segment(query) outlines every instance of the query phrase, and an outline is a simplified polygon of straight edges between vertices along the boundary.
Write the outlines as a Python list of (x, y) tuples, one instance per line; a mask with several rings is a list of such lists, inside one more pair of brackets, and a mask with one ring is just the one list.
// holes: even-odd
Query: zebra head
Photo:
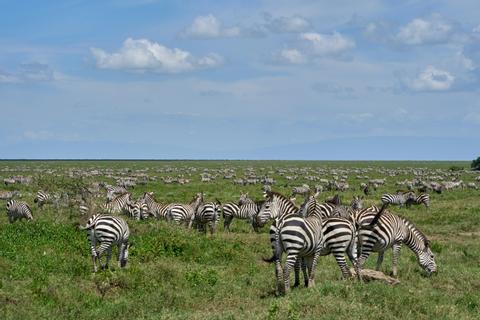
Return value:
[(363, 203), (364, 197), (362, 196), (355, 196), (351, 203), (351, 208), (355, 210), (359, 210), (363, 208)]
[(267, 198), (265, 202), (262, 206), (257, 216), (257, 225), (261, 227), (270, 219), (277, 219), (281, 218), (284, 214), (288, 214), (299, 211), (293, 202), (284, 196), (276, 192), (266, 192), (266, 198)]
[(268, 220), (274, 218), (271, 214), (272, 213), (271, 209), (272, 205), (272, 202), (273, 201), (269, 200), (264, 202), (259, 211), (257, 215), (255, 220), (256, 222), (256, 226), (262, 227)]
[(239, 199), (239, 205), (243, 205), (244, 204), (249, 200), (248, 196), (248, 192), (244, 193), (242, 192)]
[(419, 264), (425, 271), (429, 276), (433, 273), (437, 273), (437, 268), (433, 253), (430, 248), (428, 240), (426, 241), (425, 242), (425, 246), (423, 250), (419, 250), (416, 254), (417, 256), (417, 260)]

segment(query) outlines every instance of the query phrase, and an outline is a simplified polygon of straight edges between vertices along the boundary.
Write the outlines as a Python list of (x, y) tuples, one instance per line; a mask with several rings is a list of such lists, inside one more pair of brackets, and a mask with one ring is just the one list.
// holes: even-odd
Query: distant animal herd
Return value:
[[(353, 267), (357, 278), (362, 281), (362, 269), (366, 260), (372, 252), (378, 252), (376, 270), (380, 269), (386, 251), (392, 247), (393, 257), (392, 272), (394, 277), (398, 276), (398, 259), (401, 247), (405, 245), (416, 255), (418, 264), (429, 275), (438, 271), (428, 238), (411, 221), (392, 212), (386, 207), (395, 205), (409, 207), (413, 205), (423, 205), (430, 211), (430, 192), (440, 193), (454, 189), (477, 189), (475, 181), (480, 181), (480, 176), (472, 177), (471, 182), (463, 183), (459, 173), (436, 169), (364, 169), (267, 168), (262, 170), (263, 176), (259, 176), (255, 168), (244, 169), (242, 178), (236, 176), (237, 169), (209, 169), (198, 174), (199, 168), (168, 168), (156, 173), (163, 173), (160, 179), (142, 170), (135, 171), (127, 169), (70, 169), (68, 173), (48, 172), (58, 179), (63, 173), (71, 177), (106, 177), (116, 179), (116, 186), (101, 182), (91, 182), (89, 186), (81, 188), (75, 201), (71, 201), (67, 192), (47, 192), (39, 189), (34, 199), (40, 211), (46, 205), (76, 207), (81, 217), (90, 217), (85, 225), (78, 227), (88, 233), (94, 273), (98, 271), (97, 261), (102, 269), (108, 268), (114, 245), (118, 247), (118, 262), (121, 267), (126, 266), (128, 259), (130, 224), (142, 219), (159, 219), (214, 235), (222, 216), (224, 232), (229, 232), (233, 219), (248, 220), (255, 232), (270, 222), (269, 233), (272, 256), (263, 260), (275, 264), (275, 276), (278, 294), (286, 294), (290, 289), (290, 273), (293, 268), (295, 275), (294, 286), (299, 286), (301, 270), (305, 286), (312, 287), (315, 283), (315, 271), (319, 257), (333, 254), (344, 278), (352, 277), (347, 262), (347, 257)], [(204, 192), (195, 193), (189, 203), (163, 203), (156, 200), (153, 191), (144, 192), (140, 198), (133, 200), (130, 189), (138, 185), (146, 185), (151, 181), (161, 181), (165, 184), (189, 184), (194, 180), (195, 175), (199, 175), (199, 183), (215, 184), (216, 179), (230, 180), (236, 188), (258, 184), (259, 199), (252, 199), (247, 192), (240, 192), (238, 200), (222, 203), (217, 199), (206, 201)], [(32, 220), (34, 215), (30, 205), (25, 201), (17, 200), (22, 194), (18, 191), (0, 191), (0, 199), (7, 200), (6, 205), (7, 218), (10, 223), (23, 219)], [(387, 180), (397, 188), (396, 192), (375, 195), (378, 205), (362, 206), (365, 199), (387, 184)], [(32, 184), (34, 180), (31, 176), (12, 176), (4, 179), (5, 185), (16, 184)], [(355, 196), (349, 206), (342, 205), (340, 193), (354, 189), (364, 194)], [(338, 192), (335, 196), (321, 201), (319, 196), (326, 191)], [(386, 178), (370, 179), (368, 174), (375, 170)], [(397, 180), (396, 175), (414, 175), (412, 180)], [(298, 206), (295, 199), (300, 195), (304, 201)], [(299, 180), (307, 182), (285, 188)], [(359, 187), (352, 187), (352, 174)], [(283, 193), (275, 191), (278, 187), (288, 191)], [(278, 185), (277, 180), (288, 181), (283, 185)], [(105, 255), (105, 262), (101, 265), (100, 258)]]

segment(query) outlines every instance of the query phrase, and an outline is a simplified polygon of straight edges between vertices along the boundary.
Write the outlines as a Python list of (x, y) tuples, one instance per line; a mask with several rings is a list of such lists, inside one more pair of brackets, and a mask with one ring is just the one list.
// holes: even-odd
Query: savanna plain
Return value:
[[(314, 288), (298, 287), (285, 297), (275, 296), (275, 268), (261, 259), (272, 254), (266, 225), (257, 234), (245, 220), (233, 220), (229, 233), (224, 231), (222, 218), (215, 234), (211, 235), (153, 218), (138, 221), (124, 216), (131, 230), (129, 260), (126, 268), (119, 268), (113, 258), (110, 269), (93, 273), (86, 232), (77, 228), (89, 219), (80, 213), (78, 200), (81, 190), (99, 182), (115, 185), (119, 179), (128, 178), (137, 184), (129, 189), (134, 199), (142, 197), (145, 191), (153, 191), (157, 201), (166, 203), (177, 202), (188, 203), (197, 192), (204, 192), (207, 201), (238, 201), (241, 192), (248, 192), (251, 198), (262, 200), (262, 184), (235, 185), (232, 180), (247, 177), (274, 178), (273, 190), (289, 196), (294, 186), (320, 184), (316, 179), (343, 179), (350, 185), (347, 191), (324, 190), (319, 197), (322, 201), (338, 193), (346, 205), (354, 196), (362, 194), (360, 184), (372, 179), (386, 179), (386, 183), (366, 196), (364, 206), (379, 204), (381, 195), (405, 188), (401, 183), (407, 180), (463, 181), (465, 186), (470, 182), (480, 184), (476, 179), (480, 173), (471, 171), (467, 162), (249, 161), (1, 161), (0, 166), (0, 180), (14, 176), (32, 177), (29, 183), (1, 184), (1, 192), (18, 191), (14, 198), (27, 202), (32, 209), (34, 220), (9, 223), (5, 211), (0, 217), (0, 319), (346, 319), (480, 319), (480, 190), (473, 188), (456, 188), (438, 193), (430, 190), (430, 209), (420, 205), (407, 208), (389, 207), (391, 212), (408, 218), (429, 238), (438, 268), (438, 274), (427, 277), (418, 265), (414, 254), (406, 246), (402, 249), (399, 265), (399, 285), (392, 286), (379, 281), (360, 283), (354, 279), (344, 280), (333, 256), (320, 257)], [(38, 207), (33, 201), (39, 189), (61, 196), (58, 203)], [(391, 273), (391, 251), (387, 251), (382, 272)], [(374, 269), (377, 255), (372, 254), (364, 267)], [(211, 178), (209, 182), (202, 182), (202, 176)], [(0, 200), (4, 209), (7, 200)]]

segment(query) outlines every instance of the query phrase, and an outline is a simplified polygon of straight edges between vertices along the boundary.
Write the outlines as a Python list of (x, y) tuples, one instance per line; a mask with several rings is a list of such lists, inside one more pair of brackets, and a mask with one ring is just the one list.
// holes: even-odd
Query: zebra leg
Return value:
[(392, 247), (393, 252), (392, 261), (392, 273), (393, 277), (397, 277), (398, 272), (397, 268), (398, 266), (398, 261), (402, 244), (400, 243), (394, 243)]
[(308, 287), (309, 283), (309, 279), (308, 275), (307, 264), (304, 258), (301, 259), (301, 264), (304, 280), (304, 286), (307, 287)]
[(320, 255), (320, 251), (318, 250), (314, 253), (313, 258), (308, 258), (311, 259), (312, 259), (309, 273), (308, 286), (309, 288), (315, 286), (315, 274), (317, 262)]
[(283, 273), (284, 281), (284, 294), (288, 294), (290, 290), (290, 269), (295, 265), (297, 258), (297, 256), (293, 254), (288, 254), (287, 257), (285, 264), (284, 271), (283, 269), (284, 275)]
[(225, 216), (224, 219), (224, 231), (226, 232), (230, 232), (230, 229), (229, 228), (231, 223), (233, 219), (233, 217), (231, 216)]
[(297, 259), (297, 260), (294, 266), (294, 273), (295, 279), (294, 283), (293, 288), (295, 288), (299, 286), (299, 278), (300, 268), (301, 260), (303, 259)]
[(96, 263), (96, 262), (98, 255), (96, 249), (96, 239), (93, 233), (90, 229), (88, 237), (91, 247), (91, 253), (94, 271), (96, 273), (98, 270)]
[(351, 250), (348, 250), (347, 253), (348, 257), (354, 268), (358, 281), (362, 282), (363, 280), (361, 274), (361, 269), (360, 265), (359, 260)]
[(112, 254), (112, 246), (110, 246), (107, 250), (107, 254), (106, 261), (104, 267), (105, 270), (109, 269), (109, 262), (111, 258)]
[(347, 279), (351, 277), (351, 274), (348, 268), (345, 257), (342, 250), (342, 252), (332, 252), (340, 269), (341, 269), (342, 275), (344, 279)]
[(193, 215), (191, 219), (190, 217), (190, 221), (188, 223), (187, 228), (190, 229), (191, 229), (193, 224), (194, 218), (194, 217)]
[(380, 271), (382, 263), (383, 263), (384, 255), (384, 251), (380, 251), (379, 253), (378, 251), (378, 255), (376, 267), (376, 271)]

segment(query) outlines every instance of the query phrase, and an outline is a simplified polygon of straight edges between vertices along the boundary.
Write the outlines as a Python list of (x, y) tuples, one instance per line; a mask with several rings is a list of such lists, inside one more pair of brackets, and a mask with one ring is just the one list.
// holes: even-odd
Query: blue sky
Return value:
[(282, 0), (250, 1), (157, 1), (153, 0), (59, 1), (0, 1), (0, 109), (3, 121), (0, 130), (0, 158), (92, 158), (289, 159), (395, 159), (470, 160), (480, 155), (480, 141), (477, 137), (480, 127), (480, 19), (477, 1), (388, 1), (372, 0), (358, 1)]

